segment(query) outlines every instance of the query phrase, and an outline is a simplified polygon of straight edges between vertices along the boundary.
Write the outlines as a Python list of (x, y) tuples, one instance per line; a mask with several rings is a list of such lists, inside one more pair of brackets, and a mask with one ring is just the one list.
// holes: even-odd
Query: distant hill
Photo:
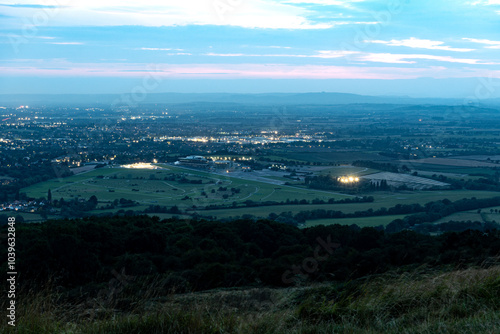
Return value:
[[(300, 105), (309, 104), (324, 105), (347, 104), (407, 104), (458, 105), (463, 103), (462, 99), (417, 98), (386, 96), (371, 96), (342, 93), (319, 92), (315, 93), (275, 93), (253, 94), (213, 93), (152, 93), (147, 95), (145, 99), (136, 102), (140, 104), (158, 103), (163, 104), (178, 104), (199, 102), (268, 105)], [(122, 101), (134, 101), (133, 97), (129, 94), (63, 94), (59, 95), (41, 94), (20, 94), (14, 95), (0, 94), (0, 106), (8, 106), (31, 105), (35, 106), (48, 105), (98, 105), (107, 106), (128, 104)], [(490, 105), (500, 105), (500, 99), (489, 99), (481, 102)]]

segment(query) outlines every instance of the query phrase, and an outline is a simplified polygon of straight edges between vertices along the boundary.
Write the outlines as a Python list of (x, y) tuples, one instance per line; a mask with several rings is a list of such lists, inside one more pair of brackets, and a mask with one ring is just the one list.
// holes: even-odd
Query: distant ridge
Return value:
[[(203, 102), (210, 103), (222, 103), (267, 105), (271, 104), (282, 105), (294, 105), (309, 104), (324, 105), (347, 104), (410, 104), (457, 105), (465, 102), (461, 99), (416, 98), (388, 96), (371, 96), (343, 93), (322, 92), (312, 93), (273, 93), (251, 94), (219, 93), (155, 93), (147, 94), (145, 98), (135, 102), (137, 104), (178, 104)], [(48, 105), (94, 105), (107, 106), (128, 104), (122, 101), (134, 101), (132, 94), (63, 94), (59, 95), (41, 94), (18, 94), (14, 95), (0, 94), (0, 106), (8, 106), (31, 105), (35, 106)], [(500, 99), (481, 100), (482, 103), (500, 105)]]

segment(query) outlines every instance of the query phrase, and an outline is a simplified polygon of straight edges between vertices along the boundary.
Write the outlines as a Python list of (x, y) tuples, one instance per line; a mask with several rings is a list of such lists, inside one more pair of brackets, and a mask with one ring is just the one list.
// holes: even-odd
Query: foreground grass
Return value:
[(79, 303), (61, 302), (57, 295), (48, 291), (23, 293), (18, 301), (17, 328), (0, 327), (2, 333), (119, 333), (123, 334), (150, 333), (500, 333), (500, 266), (485, 269), (471, 269), (440, 273), (415, 272), (411, 274), (388, 274), (342, 284), (323, 284), (310, 287), (298, 287), (282, 289), (257, 288), (242, 290), (219, 290), (200, 293), (178, 294), (161, 293), (161, 284), (153, 284), (133, 297), (122, 298), (105, 305), (97, 304), (90, 297)]

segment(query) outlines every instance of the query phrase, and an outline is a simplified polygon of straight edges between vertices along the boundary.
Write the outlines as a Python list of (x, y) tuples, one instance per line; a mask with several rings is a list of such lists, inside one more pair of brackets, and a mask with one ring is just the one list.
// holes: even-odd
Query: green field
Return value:
[(473, 221), (471, 222), (477, 221), (483, 223), (484, 221), (480, 213), (477, 213), (477, 210), (472, 210), (474, 211), (470, 211), (458, 212), (443, 218), (435, 222), (436, 223), (443, 223), (451, 221)]
[[(18, 216), (22, 216), (24, 220), (24, 222), (28, 222), (32, 223), (41, 222), (45, 221), (46, 219), (42, 218), (39, 214), (36, 213), (18, 212), (13, 213), (9, 212), (4, 212), (4, 214), (8, 214), (8, 216), (12, 216), (16, 217)], [(48, 215), (48, 219), (59, 219), (60, 217), (61, 216), (52, 215)]]
[(441, 173), (471, 174), (481, 174), (494, 175), (495, 171), (491, 168), (477, 167), (466, 167), (443, 165), (426, 164), (418, 163), (410, 163), (401, 163), (414, 170), (429, 171), (434, 172), (439, 175)]
[[(498, 196), (498, 192), (458, 190), (452, 191), (423, 191), (392, 193), (377, 193), (372, 195), (376, 200), (372, 203), (327, 204), (315, 205), (288, 205), (256, 207), (232, 209), (216, 210), (206, 210), (200, 211), (200, 214), (225, 218), (239, 216), (245, 214), (249, 214), (258, 217), (266, 217), (271, 213), (291, 212), (293, 214), (306, 210), (314, 210), (318, 209), (331, 210), (337, 210), (346, 213), (353, 213), (357, 211), (362, 211), (370, 209), (390, 208), (398, 204), (409, 204), (418, 203), (422, 205), (431, 201), (441, 200), (446, 198), (452, 201), (461, 199), (474, 197), (479, 198), (486, 198)], [(333, 195), (334, 198), (340, 198), (336, 195)]]
[(332, 219), (310, 220), (306, 222), (306, 227), (316, 226), (321, 225), (331, 225), (335, 224), (346, 225), (350, 225), (354, 224), (360, 227), (374, 227), (382, 225), (385, 226), (392, 222), (393, 220), (398, 219), (402, 219), (407, 215), (386, 215), (388, 216), (366, 217), (352, 218)]
[(325, 169), (320, 172), (320, 174), (328, 174), (334, 176), (359, 175), (357, 176), (360, 176), (367, 175), (379, 172), (378, 170), (371, 169), (362, 167), (348, 166), (335, 166), (337, 167), (333, 167)]
[[(384, 226), (396, 219), (401, 219), (408, 215), (386, 215), (388, 216), (366, 217), (354, 218), (332, 219), (310, 220), (306, 222), (306, 227), (321, 225), (333, 225), (331, 224), (350, 225), (355, 224), (361, 227), (373, 227), (382, 225)], [(481, 214), (474, 210), (454, 213), (435, 222), (436, 223), (443, 223), (451, 221), (478, 221), (483, 223), (487, 221), (495, 221), (500, 222), (500, 213), (490, 212), (490, 209), (499, 209), (500, 207), (496, 207), (492, 208), (481, 209)]]
[(447, 222), (451, 221), (476, 221), (484, 223), (485, 222), (492, 222), (490, 221), (500, 222), (500, 212), (492, 212), (489, 210), (496, 210), (494, 209), (500, 210), (500, 207), (493, 207), (489, 208), (482, 208), (479, 214), (478, 210), (474, 210), (462, 212), (459, 212), (443, 218), (436, 222), (439, 223)]
[[(87, 199), (93, 195), (97, 197), (101, 206), (106, 204), (116, 199), (124, 198), (136, 201), (143, 206), (154, 205), (171, 206), (176, 205), (181, 208), (190, 208), (194, 205), (202, 207), (213, 204), (232, 205), (233, 202), (240, 203), (250, 200), (257, 202), (266, 201), (282, 201), (299, 199), (313, 200), (317, 198), (327, 200), (333, 197), (337, 199), (352, 197), (348, 195), (333, 194), (328, 192), (297, 187), (293, 187), (237, 178), (223, 175), (165, 165), (161, 165), (162, 169), (145, 169), (103, 168), (62, 179), (50, 180), (22, 189), (28, 196), (36, 198), (47, 197), (48, 190), (51, 189), (52, 199), (63, 199), (82, 198)], [(179, 181), (180, 176), (188, 181), (201, 182), (200, 184)], [(238, 189), (238, 192), (232, 192), (231, 188)], [(172, 176), (178, 179), (171, 180)], [(95, 212), (106, 212), (98, 210)]]
[[(425, 203), (446, 198), (452, 201), (469, 197), (485, 198), (498, 196), (498, 192), (460, 190), (448, 191), (430, 191), (380, 192), (369, 194), (376, 199), (373, 203), (332, 204), (314, 205), (285, 205), (254, 207), (241, 207), (245, 201), (250, 200), (255, 202), (297, 200), (312, 200), (317, 198), (322, 200), (352, 198), (352, 196), (300, 187), (278, 185), (167, 165), (157, 165), (164, 169), (145, 169), (103, 168), (61, 179), (55, 179), (33, 185), (22, 190), (30, 197), (38, 198), (47, 196), (48, 189), (51, 189), (53, 199), (88, 198), (94, 194), (99, 200), (98, 208), (93, 213), (115, 212), (122, 208), (103, 210), (98, 209), (107, 205), (114, 200), (122, 198), (137, 201), (140, 205), (129, 208), (135, 211), (143, 210), (150, 205), (171, 206), (176, 205), (182, 210), (190, 209), (194, 206), (200, 215), (224, 218), (248, 214), (260, 217), (267, 217), (271, 213), (290, 212), (294, 214), (304, 210), (313, 210), (317, 209), (336, 210), (348, 213), (370, 209), (388, 208), (398, 204)], [(234, 202), (240, 207), (217, 210), (202, 210), (206, 206), (214, 204), (232, 206)], [(236, 188), (240, 192), (232, 192), (231, 188)], [(203, 182), (199, 185), (188, 182)], [(227, 190), (220, 190), (221, 186)], [(178, 180), (182, 177), (184, 182)]]
[(329, 163), (350, 163), (357, 160), (373, 160), (377, 161), (384, 160), (390, 160), (388, 158), (378, 154), (378, 152), (362, 152), (358, 151), (346, 152), (340, 152), (327, 149), (320, 150), (316, 152), (296, 150), (298, 151), (283, 150), (275, 149), (274, 152), (274, 156), (277, 160), (282, 159), (295, 160), (308, 162)]
[(482, 219), (485, 220), (489, 222), (494, 221), (498, 223), (500, 223), (500, 213), (491, 213), (493, 214), (487, 213), (483, 213), (484, 216), (481, 217), (485, 217)]

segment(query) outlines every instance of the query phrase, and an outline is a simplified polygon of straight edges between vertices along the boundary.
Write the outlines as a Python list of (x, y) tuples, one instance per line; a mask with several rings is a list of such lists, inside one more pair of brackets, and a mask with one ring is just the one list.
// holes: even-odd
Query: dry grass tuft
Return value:
[[(25, 290), (19, 292), (17, 323), (16, 329), (1, 327), (0, 333), (50, 333), (83, 334), (114, 333), (127, 334), (148, 333), (288, 333), (292, 334), (321, 333), (500, 333), (500, 266), (486, 268), (474, 268), (443, 273), (432, 273), (418, 272), (396, 275), (388, 274), (346, 284), (325, 284), (308, 287), (281, 289), (262, 288), (218, 290), (204, 292), (166, 295), (161, 281), (152, 280), (143, 284), (138, 292), (124, 291), (123, 295), (105, 304), (97, 304), (90, 298), (77, 303), (68, 302), (49, 284), (39, 291)], [(88, 310), (93, 308), (94, 313), (91, 317)]]

